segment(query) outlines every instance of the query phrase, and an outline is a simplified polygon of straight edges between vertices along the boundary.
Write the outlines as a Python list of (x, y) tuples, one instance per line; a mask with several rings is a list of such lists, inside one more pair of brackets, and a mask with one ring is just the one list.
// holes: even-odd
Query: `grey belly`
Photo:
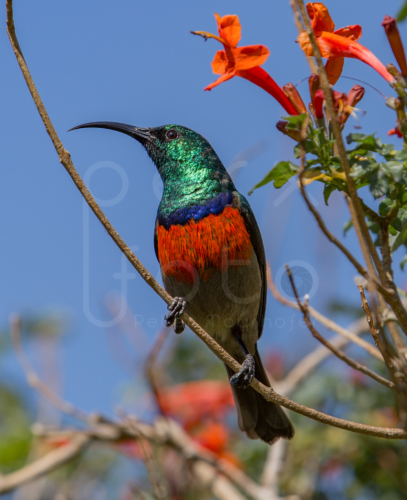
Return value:
[(257, 316), (260, 304), (262, 283), (260, 271), (256, 255), (254, 251), (249, 265), (235, 266), (229, 266), (228, 270), (222, 273), (214, 271), (209, 279), (205, 281), (196, 276), (195, 283), (191, 285), (166, 276), (162, 274), (165, 289), (174, 297), (183, 297), (187, 302), (186, 312), (232, 355), (240, 362), (243, 358), (241, 350), (231, 334), (232, 327), (240, 325), (244, 341), (250, 351), (254, 353), (254, 348), (258, 338), (258, 331)]

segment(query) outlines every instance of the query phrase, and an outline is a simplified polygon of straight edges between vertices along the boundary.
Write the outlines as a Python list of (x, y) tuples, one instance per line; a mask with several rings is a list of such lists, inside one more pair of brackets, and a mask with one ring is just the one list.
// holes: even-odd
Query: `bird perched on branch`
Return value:
[(250, 386), (254, 376), (266, 386), (270, 386), (257, 349), (257, 342), (262, 333), (266, 306), (266, 265), (263, 243), (255, 217), (247, 200), (237, 191), (231, 178), (210, 144), (199, 134), (182, 126), (170, 125), (147, 129), (114, 122), (96, 122), (80, 125), (74, 129), (95, 127), (115, 130), (128, 135), (143, 145), (156, 166), (164, 184), (163, 194), (158, 210), (154, 235), (154, 244), (165, 288), (174, 299), (165, 318), (168, 326), (173, 325), (176, 332), (181, 333), (184, 328), (182, 317), (184, 310), (213, 337), (224, 349), (243, 366), (237, 374), (227, 367), (237, 408), (239, 427), (252, 439), (260, 439), (272, 445), (279, 437), (291, 439), (295, 432), (286, 414), (277, 404), (267, 401)]

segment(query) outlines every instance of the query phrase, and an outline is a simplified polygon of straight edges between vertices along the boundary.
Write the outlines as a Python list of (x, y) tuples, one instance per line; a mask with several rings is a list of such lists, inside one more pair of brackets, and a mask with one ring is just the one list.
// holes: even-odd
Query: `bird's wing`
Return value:
[(258, 324), (258, 337), (260, 339), (263, 329), (266, 307), (267, 292), (266, 261), (265, 252), (262, 237), (258, 225), (253, 212), (248, 202), (244, 196), (237, 192), (236, 191), (234, 197), (245, 223), (252, 244), (257, 257), (260, 269), (262, 285), (260, 305), (257, 318)]
[(158, 255), (158, 238), (157, 234), (158, 222), (157, 220), (155, 224), (154, 235), (154, 248), (157, 260), (159, 260)]

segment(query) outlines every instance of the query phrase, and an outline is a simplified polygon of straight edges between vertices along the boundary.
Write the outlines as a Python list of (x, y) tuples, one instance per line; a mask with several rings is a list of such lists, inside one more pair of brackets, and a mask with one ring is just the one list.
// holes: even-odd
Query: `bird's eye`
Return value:
[(176, 130), (172, 129), (167, 132), (166, 136), (169, 140), (173, 140), (177, 138), (178, 136), (178, 134)]

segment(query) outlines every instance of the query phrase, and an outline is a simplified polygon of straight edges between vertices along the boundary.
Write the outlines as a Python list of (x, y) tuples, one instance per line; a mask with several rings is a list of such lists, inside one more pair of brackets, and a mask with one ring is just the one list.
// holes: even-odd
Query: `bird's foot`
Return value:
[(245, 359), (242, 365), (242, 369), (239, 372), (232, 376), (230, 380), (231, 384), (235, 385), (239, 388), (246, 389), (251, 383), (255, 375), (255, 362), (254, 358), (252, 354), (248, 354)]
[(186, 307), (187, 303), (182, 297), (175, 297), (172, 302), (167, 308), (169, 312), (164, 318), (166, 322), (167, 327), (173, 325), (174, 331), (178, 334), (182, 333), (185, 328), (185, 324), (180, 318), (184, 312)]

